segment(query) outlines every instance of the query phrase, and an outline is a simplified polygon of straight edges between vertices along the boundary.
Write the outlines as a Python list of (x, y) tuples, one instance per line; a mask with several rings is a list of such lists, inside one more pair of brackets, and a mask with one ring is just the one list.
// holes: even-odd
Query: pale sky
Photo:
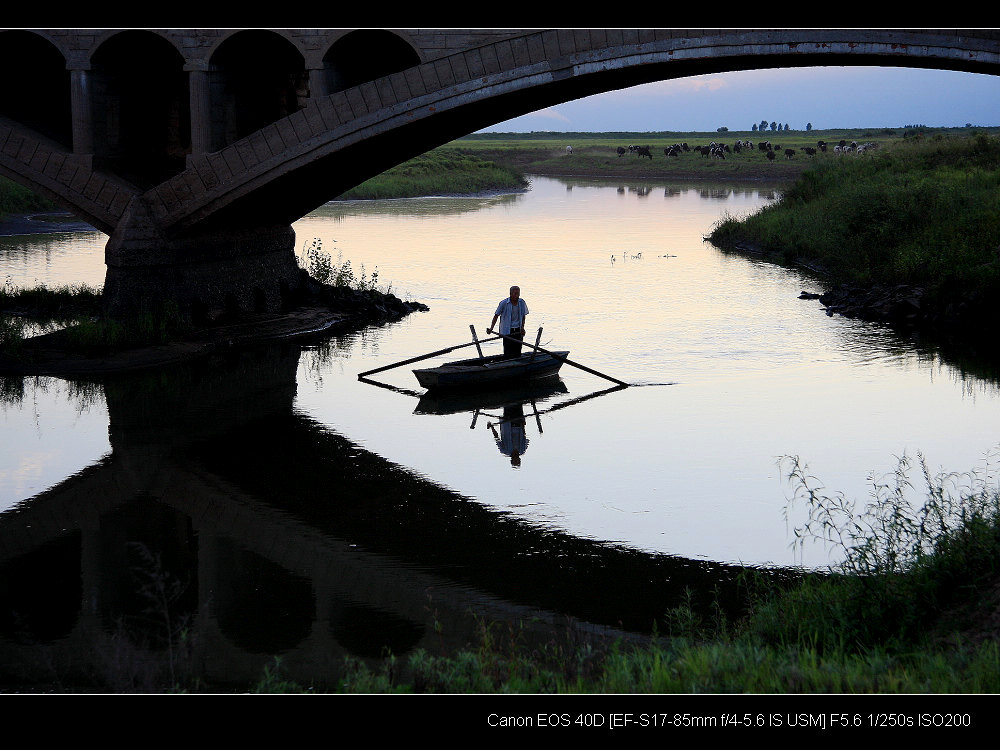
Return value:
[(508, 132), (555, 131), (601, 132), (606, 131), (689, 131), (712, 132), (723, 126), (731, 130), (747, 130), (763, 120), (787, 123), (791, 129), (805, 129), (808, 122), (816, 129), (867, 127), (900, 127), (913, 124), (933, 127), (1000, 126), (1000, 76), (937, 70), (879, 67), (817, 67), (729, 72), (652, 83), (580, 99), (497, 124), (483, 131)]

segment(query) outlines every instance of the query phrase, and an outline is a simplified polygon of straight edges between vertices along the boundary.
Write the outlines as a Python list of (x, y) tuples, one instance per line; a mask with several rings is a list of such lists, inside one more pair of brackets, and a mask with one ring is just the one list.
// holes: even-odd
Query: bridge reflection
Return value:
[(212, 684), (244, 687), (257, 681), (276, 655), (282, 656), (282, 675), (310, 684), (333, 684), (347, 656), (372, 660), (389, 651), (401, 657), (419, 648), (441, 654), (475, 642), (483, 622), (514, 623), (538, 643), (561, 637), (642, 639), (690, 587), (705, 606), (719, 589), (727, 605), (736, 608), (735, 583), (742, 569), (612, 547), (538, 528), (496, 512), (371, 454), (294, 409), (299, 346), (274, 344), (167, 370), (110, 378), (101, 383), (110, 414), (111, 454), (0, 516), (0, 677), (11, 681), (94, 680), (111, 689), (156, 689), (139, 678), (152, 679), (151, 654)]

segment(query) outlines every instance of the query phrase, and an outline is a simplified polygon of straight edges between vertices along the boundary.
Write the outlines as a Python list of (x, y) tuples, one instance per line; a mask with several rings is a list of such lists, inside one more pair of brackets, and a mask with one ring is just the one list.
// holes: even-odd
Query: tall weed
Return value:
[(343, 287), (363, 291), (378, 291), (378, 271), (377, 267), (369, 274), (362, 263), (360, 272), (355, 272), (349, 259), (344, 261), (341, 251), (338, 250), (337, 259), (333, 259), (329, 252), (323, 250), (323, 241), (319, 238), (314, 238), (310, 244), (305, 246), (299, 258), (300, 266), (306, 270), (312, 278), (320, 283), (336, 287)]
[[(765, 606), (756, 624), (759, 633), (791, 643), (811, 636), (819, 649), (869, 647), (875, 644), (918, 641), (943, 610), (969, 599), (994, 582), (1000, 568), (1000, 491), (998, 487), (998, 452), (991, 451), (980, 466), (966, 473), (945, 472), (931, 473), (922, 454), (915, 462), (904, 454), (893, 471), (883, 476), (870, 475), (870, 500), (862, 505), (840, 493), (829, 494), (797, 457), (784, 457), (778, 462), (794, 490), (787, 511), (799, 506), (805, 509), (805, 521), (794, 530), (795, 546), (811, 541), (829, 546), (839, 558), (825, 575), (806, 580), (803, 585)], [(924, 486), (919, 492), (912, 475), (918, 469)]]

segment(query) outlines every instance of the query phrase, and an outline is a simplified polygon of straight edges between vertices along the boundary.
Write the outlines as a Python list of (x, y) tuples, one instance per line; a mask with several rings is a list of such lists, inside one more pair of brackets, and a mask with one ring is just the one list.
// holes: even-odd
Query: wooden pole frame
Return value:
[(546, 353), (563, 362), (577, 368), (611, 381), (621, 386), (628, 386), (629, 384), (618, 379), (572, 361), (567, 358), (558, 355), (550, 351), (539, 346), (528, 343), (516, 338), (487, 329), (487, 333), (493, 334), (505, 339), (511, 339), (531, 348), (541, 352)]

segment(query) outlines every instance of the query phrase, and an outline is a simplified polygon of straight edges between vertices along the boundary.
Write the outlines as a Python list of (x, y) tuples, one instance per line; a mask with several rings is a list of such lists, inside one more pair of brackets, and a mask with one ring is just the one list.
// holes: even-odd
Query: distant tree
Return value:
[(787, 131), (789, 130), (789, 125), (787, 122), (784, 126), (784, 130)]
[(756, 132), (758, 128), (758, 126), (755, 122), (752, 127), (752, 132)]
[(811, 131), (812, 127), (812, 126), (811, 122), (810, 122), (806, 124), (806, 131)]
[(776, 131), (778, 128), (777, 122), (773, 121), (770, 123), (770, 127), (771, 131)]
[(762, 120), (759, 127), (760, 130), (763, 131), (767, 129), (767, 122), (766, 120)]
[(728, 132), (728, 127), (724, 126), (717, 128), (717, 132)]

